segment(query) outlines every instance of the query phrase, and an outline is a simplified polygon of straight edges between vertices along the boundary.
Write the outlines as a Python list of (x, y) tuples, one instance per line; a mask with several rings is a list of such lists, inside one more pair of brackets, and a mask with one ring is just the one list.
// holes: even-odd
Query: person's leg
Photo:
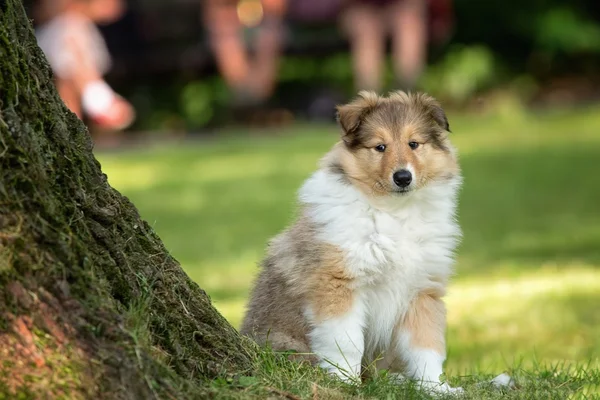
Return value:
[(126, 10), (126, 3), (122, 0), (84, 0), (83, 5), (85, 14), (93, 21), (98, 24), (109, 24), (117, 21), (122, 18)]
[(68, 108), (81, 119), (82, 118), (81, 101), (80, 92), (73, 81), (67, 79), (57, 78), (56, 81), (56, 86), (60, 96), (63, 101)]
[(277, 74), (279, 65), (279, 59), (283, 42), (283, 20), (286, 4), (286, 0), (263, 0), (264, 19), (263, 24), (260, 28), (256, 42), (256, 48), (255, 56), (248, 82), (252, 90), (258, 99), (263, 99), (268, 98), (273, 92), (277, 78)]
[(385, 48), (385, 37), (379, 10), (372, 7), (360, 4), (350, 3), (344, 11), (342, 17), (342, 23), (349, 37), (350, 41), (356, 88), (359, 90), (379, 90), (381, 85), (381, 77), (382, 73)]
[(414, 88), (423, 70), (426, 61), (427, 39), (427, 14), (426, 5), (424, 0), (400, 0), (391, 6), (388, 14), (391, 18), (390, 26), (392, 30), (394, 70), (399, 84), (404, 90), (410, 90)]
[(249, 68), (249, 64), (245, 46), (244, 46), (241, 29), (237, 14), (235, 1), (227, 0), (205, 0), (205, 22), (209, 32), (209, 36), (210, 44), (215, 56), (218, 69), (228, 85), (235, 91), (243, 90), (247, 80)]

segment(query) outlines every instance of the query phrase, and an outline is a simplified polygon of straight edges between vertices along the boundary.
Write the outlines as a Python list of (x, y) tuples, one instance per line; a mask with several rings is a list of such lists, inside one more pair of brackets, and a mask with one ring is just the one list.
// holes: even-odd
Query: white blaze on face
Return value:
[(409, 163), (406, 165), (406, 169), (410, 172), (412, 176), (412, 180), (410, 186), (409, 184), (409, 188), (413, 188), (417, 180), (416, 172), (414, 167)]

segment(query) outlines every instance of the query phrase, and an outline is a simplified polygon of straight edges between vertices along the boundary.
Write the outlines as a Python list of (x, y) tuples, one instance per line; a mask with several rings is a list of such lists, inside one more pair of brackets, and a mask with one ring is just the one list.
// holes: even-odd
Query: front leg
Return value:
[(321, 262), (313, 275), (309, 277), (308, 284), (309, 289), (305, 296), (305, 316), (310, 327), (307, 333), (310, 344), (311, 351), (317, 355), (321, 367), (345, 381), (355, 381), (359, 379), (361, 371), (361, 363), (364, 351), (364, 337), (363, 330), (365, 322), (365, 305), (363, 300), (357, 292), (354, 277), (348, 272), (344, 256), (345, 252), (334, 246), (325, 246), (321, 251)]
[(414, 299), (410, 309), (398, 327), (396, 338), (396, 353), (404, 367), (404, 374), (408, 377), (417, 381), (423, 389), (435, 392), (462, 392), (462, 388), (451, 388), (448, 384), (440, 382), (440, 376), (443, 372), (443, 365), (446, 356), (445, 345), (446, 310), (439, 293), (423, 292)]
[(357, 298), (344, 313), (324, 318), (316, 318), (309, 336), (312, 350), (319, 358), (319, 365), (329, 372), (348, 382), (355, 382), (360, 380), (362, 358), (364, 351), (364, 307)]

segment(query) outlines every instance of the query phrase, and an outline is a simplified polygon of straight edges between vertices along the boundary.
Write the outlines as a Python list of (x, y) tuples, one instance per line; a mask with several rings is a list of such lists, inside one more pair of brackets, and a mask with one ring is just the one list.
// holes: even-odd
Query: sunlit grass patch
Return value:
[(489, 281), (484, 278), (466, 279), (451, 286), (447, 297), (449, 330), (448, 337), (449, 352), (448, 367), (454, 371), (472, 370), (474, 366), (494, 370), (506, 368), (521, 360), (523, 367), (530, 367), (536, 362), (574, 362), (596, 356), (600, 350), (600, 271), (591, 267), (568, 265), (558, 269), (542, 269), (535, 273), (529, 273), (504, 279), (495, 278)]

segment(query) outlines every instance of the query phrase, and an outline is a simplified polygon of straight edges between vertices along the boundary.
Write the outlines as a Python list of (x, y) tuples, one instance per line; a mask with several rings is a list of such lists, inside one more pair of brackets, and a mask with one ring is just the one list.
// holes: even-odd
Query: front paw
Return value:
[(446, 383), (438, 382), (420, 382), (420, 388), (425, 391), (433, 395), (442, 395), (444, 394), (461, 395), (464, 393), (464, 389), (461, 387), (452, 387)]
[(325, 370), (327, 374), (344, 382), (350, 384), (360, 383), (360, 377), (358, 372), (352, 371), (350, 369), (346, 369), (342, 367), (332, 363), (328, 361), (321, 361), (319, 366), (324, 370)]
[(513, 379), (510, 375), (509, 375), (505, 373), (499, 375), (490, 381), (491, 384), (498, 388), (506, 387), (512, 389), (516, 387), (515, 381)]
[(356, 384), (361, 382), (360, 376), (356, 373), (333, 365), (329, 363), (321, 363), (321, 368), (325, 370), (327, 374), (348, 384)]

